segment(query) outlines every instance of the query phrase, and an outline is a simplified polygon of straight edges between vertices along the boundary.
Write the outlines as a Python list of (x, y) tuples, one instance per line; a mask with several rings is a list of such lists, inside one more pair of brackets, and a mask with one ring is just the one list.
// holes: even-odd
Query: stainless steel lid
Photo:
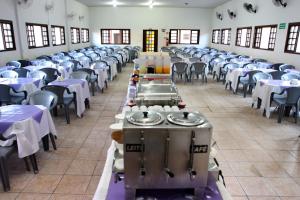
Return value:
[(202, 124), (206, 121), (205, 120), (200, 114), (191, 112), (178, 112), (174, 113), (170, 113), (167, 117), (168, 121), (174, 124), (184, 126), (197, 126)]
[(148, 111), (144, 112), (138, 111), (137, 112), (133, 112), (127, 116), (127, 121), (135, 125), (144, 126), (150, 126), (157, 125), (163, 122), (164, 120), (163, 116), (159, 113), (154, 111)]

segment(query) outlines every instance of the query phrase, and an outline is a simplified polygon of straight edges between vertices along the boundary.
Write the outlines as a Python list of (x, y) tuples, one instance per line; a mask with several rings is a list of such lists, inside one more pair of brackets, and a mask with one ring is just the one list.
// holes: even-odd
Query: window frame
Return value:
[[(28, 49), (43, 48), (48, 47), (50, 46), (49, 33), (48, 24), (32, 23), (25, 23), (26, 30), (27, 36)], [(43, 29), (42, 31), (41, 29), (42, 33), (43, 46), (36, 46), (36, 43), (35, 46), (30, 46), (30, 37), (29, 33), (28, 26), (39, 26), (42, 28), (40, 29), (45, 28), (46, 28), (47, 37), (46, 38), (47, 40), (47, 44), (45, 46), (44, 41), (45, 41), (43, 37)], [(33, 33), (34, 42), (35, 44), (34, 30)]]
[[(81, 42), (81, 35), (80, 28), (76, 27), (70, 27), (71, 37), (71, 44), (80, 44)], [(73, 30), (77, 30), (75, 31), (79, 34), (77, 35), (76, 35), (78, 42), (74, 42), (73, 34)]]
[[(286, 39), (285, 48), (284, 52), (287, 53), (294, 54), (298, 54), (299, 56), (300, 52), (295, 51), (297, 50), (297, 46), (298, 42), (300, 39), (300, 22), (292, 22), (294, 23), (289, 23), (287, 31)], [(296, 36), (295, 41), (296, 39), (295, 44), (295, 49), (293, 50), (288, 50), (289, 40), (290, 40), (291, 28), (293, 26), (298, 26), (298, 34)]]
[[(63, 26), (55, 25), (51, 25), (51, 30), (52, 44), (54, 46), (61, 46), (66, 45), (65, 29), (65, 27)], [(62, 43), (58, 45), (59, 44), (54, 44), (55, 39), (54, 41), (55, 33), (53, 36), (53, 30), (56, 28), (60, 28), (60, 31), (63, 30), (63, 35), (61, 32), (61, 37), (62, 35), (64, 39), (64, 43)]]
[[(0, 25), (2, 29), (2, 34), (3, 38), (0, 38), (1, 39), (3, 40), (3, 44), (4, 48), (3, 50), (0, 50), (0, 52), (11, 51), (17, 50), (16, 49), (15, 37), (14, 34), (13, 21), (9, 20), (0, 19)], [(9, 37), (5, 35), (4, 32), (3, 24), (9, 24), (11, 28), (11, 37), (12, 41), (11, 42), (13, 46), (12, 48), (8, 48), (6, 47), (6, 43), (8, 43), (5, 38), (5, 37)]]
[[(274, 51), (275, 49), (277, 34), (278, 29), (278, 25), (276, 24), (272, 24), (270, 25), (255, 26), (254, 29), (254, 37), (253, 41), (252, 48), (261, 50)], [(258, 37), (257, 36), (258, 29), (262, 29), (265, 28), (270, 28), (270, 34), (268, 44), (268, 49), (260, 48), (261, 47), (256, 47), (257, 40), (262, 38)], [(272, 38), (272, 29), (276, 27), (275, 36), (276, 37)], [(274, 39), (274, 48), (270, 48), (270, 45), (272, 45), (272, 43), (270, 43), (270, 39), (271, 40)], [(258, 41), (260, 42), (262, 41)], [(260, 44), (262, 43), (258, 43)]]
[[(249, 48), (251, 47), (251, 43), (253, 28), (254, 27), (251, 26), (247, 27), (240, 27), (236, 29), (236, 37), (235, 46)], [(239, 30), (243, 31), (241, 30), (246, 29), (247, 29), (246, 38), (246, 44), (245, 46), (241, 46), (241, 44), (238, 44), (239, 36)], [(250, 29), (250, 34), (248, 32)], [(249, 34), (249, 38), (248, 35), (248, 33)], [(248, 41), (248, 46), (247, 44)]]
[[(100, 29), (100, 32), (101, 44), (110, 45), (130, 45), (131, 43), (131, 29), (126, 29), (110, 28), (102, 28), (104, 29)], [(111, 43), (110, 41), (110, 37), (111, 37), (109, 33), (108, 38), (109, 42), (107, 43), (108, 42), (103, 42), (104, 40), (103, 41), (104, 36), (103, 32), (105, 31), (109, 31), (109, 32), (113, 30), (117, 30), (121, 31), (121, 43)], [(124, 42), (124, 35), (123, 31), (128, 31), (128, 43)]]
[[(220, 37), (221, 29), (213, 29), (212, 32), (212, 38), (211, 42), (214, 44), (220, 44), (221, 40), (220, 42), (221, 38)], [(218, 31), (218, 37), (216, 43), (214, 40), (215, 36), (214, 38), (215, 34), (216, 31)]]
[[(89, 33), (90, 35), (89, 28), (81, 28), (81, 33), (82, 43), (89, 43), (90, 41), (90, 36)], [(87, 41), (84, 41), (84, 36), (83, 32), (86, 31), (87, 31)]]
[[(169, 32), (169, 44), (188, 45), (198, 45), (200, 42), (200, 29), (170, 29)], [(188, 43), (182, 43), (180, 40), (181, 32), (182, 30), (186, 31), (190, 31), (190, 42)], [(192, 42), (192, 38), (193, 32), (197, 32), (197, 41), (195, 42), (196, 43)], [(176, 31), (176, 42), (172, 42), (172, 31)]]
[[(225, 29), (221, 29), (221, 40), (220, 44), (224, 45), (228, 45), (228, 47), (231, 43), (231, 36), (232, 32), (231, 34), (232, 29), (230, 28), (223, 28)], [(229, 31), (228, 33), (228, 37), (227, 40), (228, 38), (227, 44), (224, 43), (225, 35), (226, 34), (222, 34), (227, 30)]]

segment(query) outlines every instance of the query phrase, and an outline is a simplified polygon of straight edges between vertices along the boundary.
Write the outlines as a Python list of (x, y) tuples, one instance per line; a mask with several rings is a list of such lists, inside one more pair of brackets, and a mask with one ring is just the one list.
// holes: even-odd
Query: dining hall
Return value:
[(300, 1), (296, 0), (0, 0), (0, 200), (300, 200), (300, 17), (299, 13)]

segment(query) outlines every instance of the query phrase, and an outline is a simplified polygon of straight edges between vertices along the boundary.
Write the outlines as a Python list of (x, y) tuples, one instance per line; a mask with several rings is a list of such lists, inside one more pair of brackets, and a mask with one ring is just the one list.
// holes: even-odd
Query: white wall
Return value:
[[(292, 0), (288, 1), (288, 6), (285, 8), (280, 7), (276, 7), (273, 5), (271, 0), (255, 0), (247, 1), (253, 3), (258, 6), (258, 12), (255, 14), (248, 13), (243, 7), (244, 1), (237, 0), (233, 0), (214, 9), (214, 11), (212, 14), (213, 22), (213, 29), (226, 28), (232, 28), (231, 37), (231, 44), (230, 46), (219, 44), (211, 44), (211, 47), (217, 48), (219, 49), (232, 51), (241, 54), (249, 55), (256, 58), (264, 58), (272, 62), (280, 62), (292, 64), (300, 69), (300, 55), (284, 53), (285, 41), (286, 43), (287, 27), (283, 30), (278, 28), (277, 33), (276, 42), (274, 51), (252, 49), (254, 26), (259, 25), (265, 25), (285, 23), (293, 22), (300, 22), (299, 8), (300, 8), (300, 0)], [(240, 47), (235, 46), (236, 30), (237, 27), (244, 27), (246, 26), (253, 26), (250, 48)], [(227, 14), (227, 9), (229, 8), (237, 12), (237, 16), (236, 19), (230, 20)], [(217, 19), (215, 15), (216, 11), (223, 13), (223, 20), (221, 21)]]
[(143, 29), (158, 29), (158, 48), (165, 45), (164, 38), (167, 35), (160, 29), (167, 29), (168, 33), (170, 28), (177, 29), (200, 29), (200, 48), (210, 44), (211, 20), (212, 9), (188, 8), (161, 8), (155, 7), (152, 9), (145, 7), (90, 7), (90, 26), (94, 45), (101, 45), (100, 32), (101, 28), (125, 28), (131, 29), (131, 45), (135, 45), (142, 46), (143, 38)]
[[(17, 51), (0, 52), (0, 66), (11, 60), (24, 59), (33, 59), (41, 55), (48, 55), (62, 51), (67, 51), (71, 49), (76, 49), (89, 46), (91, 43), (80, 43), (75, 45), (71, 44), (71, 38), (69, 38), (70, 32), (70, 27), (89, 28), (89, 20), (88, 7), (74, 0), (53, 0), (54, 4), (54, 9), (48, 12), (46, 11), (45, 6), (47, 2), (52, 2), (49, 0), (34, 0), (31, 6), (26, 8), (17, 5), (14, 0), (0, 0), (0, 19), (12, 20), (13, 21), (16, 44)], [(48, 29), (50, 46), (48, 47), (29, 49), (27, 42), (26, 26), (25, 25), (26, 22), (31, 23), (35, 23), (48, 24)], [(59, 25), (65, 27), (66, 45), (58, 46), (52, 46), (51, 25)], [(73, 11), (77, 14), (72, 18), (68, 18), (67, 15)], [(79, 16), (85, 16), (83, 20), (79, 20)]]
[(16, 48), (17, 50), (12, 51), (8, 51), (0, 52), (0, 66), (4, 65), (6, 62), (12, 60), (21, 58), (20, 57), (20, 48), (18, 35), (18, 29), (16, 20), (15, 3), (14, 1), (10, 0), (0, 0), (0, 19), (10, 20), (13, 21), (13, 25), (15, 37)]

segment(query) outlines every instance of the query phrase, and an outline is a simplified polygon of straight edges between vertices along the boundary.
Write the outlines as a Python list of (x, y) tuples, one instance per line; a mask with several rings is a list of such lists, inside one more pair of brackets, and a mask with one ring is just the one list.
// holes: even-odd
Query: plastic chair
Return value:
[(18, 78), (18, 73), (12, 70), (6, 70), (2, 72), (1, 71), (0, 76), (2, 78)]
[(282, 75), (286, 74), (286, 72), (280, 71), (274, 71), (269, 73), (272, 77), (273, 80), (281, 80), (282, 76)]
[(284, 65), (284, 63), (276, 63), (274, 64), (273, 64), (271, 68), (275, 70), (279, 70), (279, 67), (282, 65)]
[[(285, 109), (290, 109), (293, 107), (295, 107), (295, 114), (294, 112), (295, 123), (297, 123), (297, 121), (299, 113), (299, 105), (298, 105), (300, 97), (300, 88), (298, 87), (290, 87), (292, 88), (288, 88), (284, 89), (280, 94), (277, 95), (281, 95), (285, 93), (286, 93), (286, 98), (273, 98), (273, 102), (275, 102), (279, 107), (278, 113), (279, 111), (278, 118), (278, 123), (281, 123), (282, 119), (283, 118)], [(275, 92), (274, 94), (276, 94)]]
[(171, 63), (179, 62), (183, 61), (181, 60), (183, 59), (177, 56), (173, 57), (171, 57)]
[(27, 78), (29, 73), (30, 73), (30, 70), (29, 70), (25, 68), (15, 68), (17, 69), (13, 69), (13, 71), (17, 72), (18, 76), (18, 77)]
[(57, 77), (61, 75), (57, 69), (53, 68), (43, 68), (38, 71), (40, 71), (44, 72), (46, 74), (45, 83), (46, 85), (53, 81), (54, 81), (58, 78)]
[(256, 70), (252, 70), (254, 71), (250, 71), (243, 76), (240, 76), (238, 82), (236, 90), (236, 92), (240, 84), (244, 85), (243, 86), (243, 95), (245, 99), (248, 89), (249, 86), (249, 91), (251, 94), (252, 90), (256, 84), (256, 82), (253, 77), (254, 77), (255, 74), (260, 72), (262, 71)]
[(6, 66), (13, 66), (17, 68), (20, 68), (21, 67), (21, 63), (17, 61), (11, 61), (7, 63), (6, 62)]
[(77, 71), (78, 69), (82, 68), (82, 66), (80, 62), (76, 60), (71, 60), (69, 61), (73, 63), (72, 69), (73, 71)]
[[(6, 146), (4, 147), (0, 146), (0, 166), (1, 170), (0, 171), (3, 188), (4, 191), (6, 192), (10, 190), (10, 186), (9, 175), (8, 170), (7, 161), (12, 155), (18, 151), (16, 142), (13, 142), (15, 143), (11, 146)], [(34, 154), (27, 157), (23, 158), (26, 168), (27, 171), (31, 171), (30, 170), (29, 164), (27, 158), (29, 157), (30, 160), (34, 171), (34, 173), (38, 173), (38, 168), (36, 159), (35, 154)], [(14, 137), (16, 135), (13, 135), (8, 138), (4, 138), (2, 134), (0, 137), (0, 140), (5, 141)]]
[[(221, 66), (218, 79), (219, 82), (221, 80), (223, 83), (224, 85), (226, 81), (226, 75), (227, 77), (228, 70), (233, 70), (239, 68), (239, 65), (235, 63), (229, 63), (225, 64), (222, 68)], [(227, 89), (227, 84), (226, 87)]]
[(285, 71), (287, 69), (295, 69), (295, 66), (286, 64), (279, 66), (279, 71)]
[[(75, 114), (77, 110), (76, 94), (75, 92), (71, 93), (69, 89), (67, 87), (52, 85), (48, 85), (41, 88), (41, 90), (44, 90), (49, 91), (53, 93), (57, 96), (57, 105), (56, 107), (53, 108), (54, 114), (57, 115), (57, 106), (61, 106), (63, 106), (65, 111), (65, 115), (67, 123), (68, 124), (70, 124), (70, 117), (69, 108), (72, 103), (74, 103), (75, 107)], [(66, 94), (67, 94), (67, 96), (63, 95)]]
[(267, 62), (267, 60), (263, 59), (253, 59), (252, 62), (254, 63), (263, 62)]
[[(37, 91), (29, 95), (27, 104), (34, 105), (42, 105), (46, 107), (51, 113), (54, 108), (55, 108), (57, 104), (58, 98), (55, 94), (49, 91)], [(42, 139), (45, 151), (49, 150), (49, 137), (50, 137), (53, 148), (55, 150), (57, 149), (54, 137), (55, 136), (51, 133), (49, 133), (49, 134), (43, 137)]]
[(74, 71), (76, 72), (72, 72), (70, 75), (70, 79), (80, 79), (89, 81), (90, 78), (88, 73), (87, 73), (83, 71)]
[[(188, 78), (187, 75), (187, 70), (188, 64), (183, 62), (175, 62), (172, 67), (172, 79), (173, 83), (175, 81), (174, 79), (174, 75), (177, 74), (179, 78), (180, 77), (182, 79), (183, 74), (185, 79), (185, 83), (186, 82)], [(176, 67), (176, 72), (175, 70)]]
[[(23, 100), (27, 99), (27, 92), (25, 91), (16, 91), (15, 89), (8, 85), (0, 84), (0, 107), (4, 102), (6, 105), (15, 104), (22, 104)], [(16, 94), (22, 94), (23, 92), (23, 95), (19, 96), (13, 95)]]
[(32, 65), (32, 63), (30, 61), (26, 60), (18, 60), (18, 61), (21, 65), (21, 67), (24, 67)]
[(51, 56), (43, 55), (36, 58), (36, 59), (40, 60), (45, 59), (43, 60), (51, 61), (52, 60)]
[(281, 80), (288, 81), (293, 80), (291, 79), (296, 79), (300, 80), (300, 75), (292, 73), (287, 73), (281, 76)]
[(191, 70), (190, 73), (190, 80), (192, 83), (193, 75), (195, 74), (198, 80), (199, 76), (200, 75), (201, 75), (202, 81), (203, 82), (205, 81), (207, 84), (207, 78), (205, 72), (205, 68), (207, 67), (206, 63), (200, 62), (195, 62), (197, 63), (192, 63), (191, 68), (191, 69), (194, 68), (194, 71)]
[(259, 73), (255, 73), (253, 76), (253, 78), (255, 82), (256, 83), (261, 80), (271, 80), (272, 78), (272, 76), (270, 74), (262, 72), (257, 72)]
[(86, 68), (83, 68), (78, 70), (79, 71), (81, 71), (89, 74), (89, 78), (88, 82), (91, 84), (92, 94), (94, 97), (95, 93), (95, 89), (99, 88), (98, 87), (98, 74), (96, 74), (95, 70)]

